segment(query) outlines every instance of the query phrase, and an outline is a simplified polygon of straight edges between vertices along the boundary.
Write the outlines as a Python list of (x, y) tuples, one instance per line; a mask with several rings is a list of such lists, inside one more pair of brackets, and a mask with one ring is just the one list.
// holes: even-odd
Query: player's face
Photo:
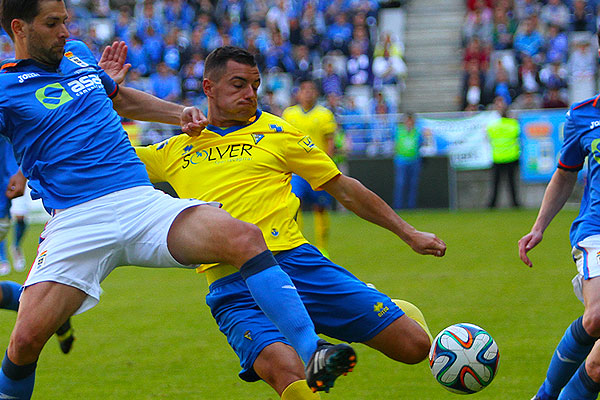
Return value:
[(315, 104), (318, 97), (318, 93), (315, 86), (313, 82), (306, 81), (308, 82), (302, 82), (299, 88), (298, 95), (298, 100), (300, 104), (307, 107), (311, 107)]
[(215, 109), (214, 111), (219, 113), (221, 118), (231, 121), (235, 121), (245, 123), (256, 113), (257, 107), (257, 92), (260, 85), (260, 74), (258, 68), (228, 60), (226, 67), (226, 71), (220, 79), (216, 82), (211, 82), (212, 90), (207, 95), (212, 98)]
[(28, 57), (45, 64), (55, 66), (59, 64), (63, 56), (66, 39), (70, 36), (66, 26), (66, 21), (68, 17), (64, 2), (60, 1), (47, 0), (39, 2), (40, 12), (31, 23), (25, 23), (23, 31), (25, 35)]

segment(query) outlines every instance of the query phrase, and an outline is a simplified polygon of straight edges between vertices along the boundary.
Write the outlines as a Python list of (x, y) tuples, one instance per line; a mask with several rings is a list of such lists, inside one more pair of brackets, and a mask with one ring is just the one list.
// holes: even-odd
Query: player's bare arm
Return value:
[(556, 215), (562, 208), (571, 194), (577, 180), (577, 172), (562, 170), (564, 169), (557, 169), (546, 189), (542, 203), (536, 220), (530, 232), (521, 238), (518, 243), (519, 253), (520, 258), (529, 268), (533, 266), (532, 262), (528, 256), (527, 253), (542, 241), (544, 232)]
[(10, 177), (5, 193), (7, 198), (12, 199), (22, 196), (24, 193), (27, 180), (19, 168), (17, 173)]
[(446, 244), (434, 234), (417, 230), (401, 218), (387, 203), (357, 180), (343, 175), (339, 175), (321, 186), (345, 207), (364, 219), (389, 230), (397, 235), (411, 247), (417, 254), (432, 255), (439, 257), (445, 256)]

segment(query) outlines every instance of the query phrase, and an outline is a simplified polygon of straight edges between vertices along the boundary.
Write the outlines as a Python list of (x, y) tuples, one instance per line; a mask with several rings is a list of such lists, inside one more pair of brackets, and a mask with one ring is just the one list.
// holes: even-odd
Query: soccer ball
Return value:
[(471, 394), (479, 391), (490, 384), (496, 373), (499, 360), (499, 351), (496, 343), (489, 333), (480, 327), (469, 323), (459, 323), (448, 327), (440, 332), (434, 340), (429, 353), (430, 367), (436, 381), (449, 391), (460, 394)]

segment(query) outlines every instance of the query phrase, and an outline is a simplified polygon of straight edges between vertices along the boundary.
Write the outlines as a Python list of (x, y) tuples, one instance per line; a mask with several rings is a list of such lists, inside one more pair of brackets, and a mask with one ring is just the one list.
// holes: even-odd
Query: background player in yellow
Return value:
[[(313, 144), (311, 138), (280, 118), (257, 109), (257, 93), (260, 82), (260, 75), (253, 56), (244, 50), (229, 46), (215, 49), (206, 59), (203, 87), (208, 99), (208, 126), (198, 137), (176, 136), (156, 145), (136, 149), (146, 166), (151, 180), (169, 182), (181, 198), (202, 196), (222, 203), (224, 208), (241, 220), (255, 223), (261, 230), (269, 247), (282, 267), (286, 269), (306, 306), (318, 332), (347, 342), (362, 342), (393, 359), (406, 363), (418, 363), (427, 356), (431, 340), (423, 318), (418, 309), (406, 302), (404, 311), (390, 298), (360, 281), (346, 270), (327, 259), (303, 237), (294, 219), (299, 206), (299, 199), (291, 193), (291, 177), (294, 172), (301, 174), (313, 187), (326, 189), (347, 208), (367, 220), (392, 231), (419, 253), (440, 256), (445, 254), (446, 244), (433, 234), (418, 231), (402, 219), (380, 198), (357, 181), (341, 174), (327, 154)], [(254, 303), (244, 282), (235, 268), (222, 264), (202, 265), (198, 270), (205, 273), (210, 285), (207, 302), (216, 321), (241, 361), (240, 377), (247, 381), (265, 380), (285, 400), (319, 399), (311, 390), (328, 390), (341, 372), (335, 364), (317, 377), (310, 368), (324, 361), (311, 359), (306, 370), (308, 386), (304, 383), (305, 373), (300, 357)], [(330, 363), (325, 353), (324, 363)]]
[[(297, 96), (298, 104), (285, 109), (281, 117), (306, 134), (310, 136), (314, 144), (332, 158), (335, 150), (334, 136), (337, 126), (333, 112), (317, 103), (319, 92), (315, 81), (305, 80), (299, 84)], [(316, 245), (328, 258), (328, 243), (330, 223), (327, 211), (332, 206), (333, 198), (326, 192), (313, 190), (308, 182), (297, 174), (292, 177), (292, 192), (301, 200), (302, 204), (311, 205), (314, 212), (315, 240)], [(302, 230), (302, 217), (300, 211), (297, 217)]]

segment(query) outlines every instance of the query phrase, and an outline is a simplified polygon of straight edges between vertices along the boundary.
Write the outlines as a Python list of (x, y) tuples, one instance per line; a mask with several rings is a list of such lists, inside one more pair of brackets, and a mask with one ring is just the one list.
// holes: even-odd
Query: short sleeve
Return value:
[(570, 110), (567, 114), (566, 118), (566, 122), (564, 126), (564, 141), (560, 153), (558, 167), (565, 170), (576, 171), (581, 170), (585, 160), (586, 154), (579, 139), (581, 136), (578, 132), (578, 128), (571, 115), (574, 110)]
[(284, 156), (290, 170), (303, 178), (316, 190), (331, 179), (340, 174), (340, 171), (332, 160), (325, 152), (314, 145), (310, 136), (306, 135), (286, 133), (285, 144), (286, 153)]
[(164, 141), (150, 146), (139, 146), (135, 147), (136, 152), (141, 161), (144, 163), (150, 179), (153, 183), (166, 181), (165, 173), (166, 157), (168, 153), (164, 147), (168, 146), (169, 140)]

